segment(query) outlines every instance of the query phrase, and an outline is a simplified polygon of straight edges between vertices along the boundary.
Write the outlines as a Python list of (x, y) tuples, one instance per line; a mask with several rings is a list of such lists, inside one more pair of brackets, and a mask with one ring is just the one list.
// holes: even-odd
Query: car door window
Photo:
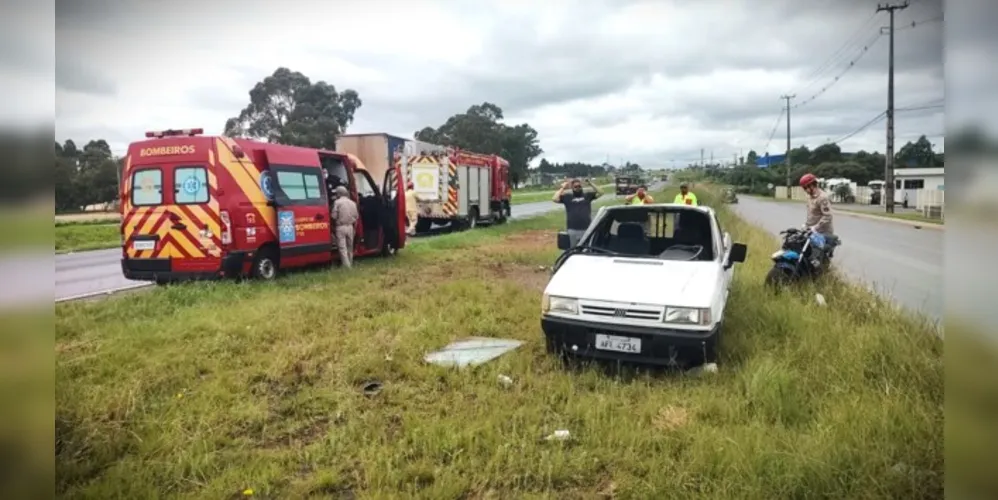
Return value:
[(276, 171), (276, 179), (279, 190), (282, 195), (279, 201), (283, 204), (290, 205), (321, 205), (323, 201), (322, 181), (317, 170), (294, 167), (278, 167)]
[(354, 172), (355, 183), (357, 187), (357, 191), (360, 198), (366, 198), (376, 196), (377, 192), (366, 175), (361, 171)]

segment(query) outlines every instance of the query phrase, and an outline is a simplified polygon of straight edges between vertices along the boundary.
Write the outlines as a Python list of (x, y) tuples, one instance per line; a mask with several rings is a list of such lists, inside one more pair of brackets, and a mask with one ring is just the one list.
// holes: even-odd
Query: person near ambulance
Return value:
[(335, 189), (336, 199), (333, 204), (331, 211), (331, 220), (334, 226), (334, 234), (342, 265), (347, 268), (352, 268), (354, 247), (355, 225), (360, 216), (357, 205), (350, 197), (346, 188), (338, 185)]
[(625, 204), (630, 205), (653, 204), (655, 202), (652, 196), (647, 193), (647, 186), (643, 184), (638, 187), (637, 191), (633, 194), (625, 197)]
[(830, 199), (826, 192), (820, 188), (817, 177), (812, 174), (807, 173), (801, 177), (799, 184), (808, 195), (806, 214), (805, 228), (822, 237), (811, 238), (812, 258), (812, 265), (816, 268), (820, 267), (825, 253), (829, 244), (834, 244), (835, 237), (833, 230), (833, 219)]
[(407, 223), (407, 234), (411, 235), (415, 235), (418, 218), (418, 198), (415, 191), (413, 181), (408, 181), (406, 189), (405, 196)]
[(674, 203), (677, 204), (683, 204), (687, 205), (698, 206), (698, 201), (696, 195), (689, 190), (688, 184), (684, 182), (680, 184), (680, 193), (675, 196)]

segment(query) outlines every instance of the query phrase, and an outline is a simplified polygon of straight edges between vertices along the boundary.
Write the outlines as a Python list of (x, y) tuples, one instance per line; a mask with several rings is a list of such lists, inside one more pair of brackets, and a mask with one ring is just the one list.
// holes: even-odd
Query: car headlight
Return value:
[(542, 300), (542, 314), (554, 313), (555, 314), (578, 314), (578, 299), (556, 296), (550, 296), (544, 293)]
[(677, 324), (700, 325), (705, 325), (709, 324), (710, 318), (709, 310), (705, 309), (693, 308), (667, 307), (665, 313), (664, 322)]

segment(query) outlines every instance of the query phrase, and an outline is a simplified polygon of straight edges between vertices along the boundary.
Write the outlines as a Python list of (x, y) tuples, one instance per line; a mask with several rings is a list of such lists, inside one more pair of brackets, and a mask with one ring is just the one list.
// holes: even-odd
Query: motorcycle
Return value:
[[(802, 280), (816, 278), (828, 271), (835, 249), (842, 244), (837, 236), (828, 236), (805, 229), (791, 228), (780, 232), (783, 240), (780, 250), (773, 253), (771, 257), (774, 263), (773, 267), (766, 276), (766, 284), (773, 286), (783, 285)], [(820, 266), (816, 268), (812, 263), (812, 245), (824, 246), (825, 250)]]

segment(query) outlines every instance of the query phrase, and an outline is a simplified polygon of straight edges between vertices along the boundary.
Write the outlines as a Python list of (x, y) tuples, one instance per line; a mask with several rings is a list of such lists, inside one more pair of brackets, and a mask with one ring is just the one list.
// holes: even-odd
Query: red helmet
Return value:
[(807, 173), (801, 177), (799, 183), (801, 187), (805, 187), (809, 185), (817, 182), (817, 177), (810, 173)]

